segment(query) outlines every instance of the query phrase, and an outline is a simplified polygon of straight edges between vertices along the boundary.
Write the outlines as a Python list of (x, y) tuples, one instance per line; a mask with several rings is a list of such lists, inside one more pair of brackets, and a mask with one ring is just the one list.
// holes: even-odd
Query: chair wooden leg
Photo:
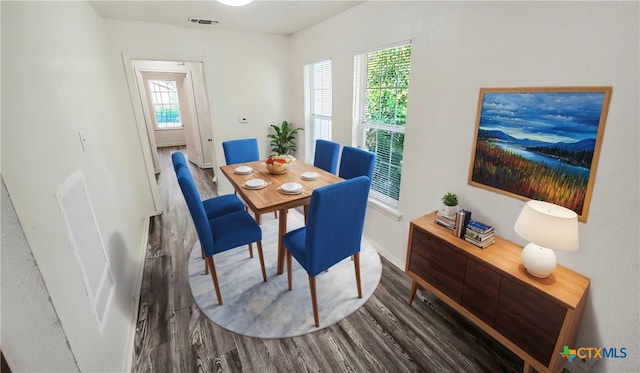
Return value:
[(257, 241), (257, 248), (263, 277), (263, 282), (267, 282), (267, 279), (265, 267), (263, 253), (262, 245), (261, 241)]
[(278, 216), (277, 211), (274, 211), (274, 215), (275, 219), (278, 219)]
[[(206, 260), (205, 254), (203, 249), (201, 247), (201, 256), (204, 261), (205, 258)], [(209, 274), (208, 267), (206, 261), (205, 259), (205, 273), (205, 274)]]
[(309, 276), (309, 285), (311, 294), (312, 304), (314, 316), (315, 326), (319, 328), (319, 320), (318, 309), (316, 291), (316, 281), (315, 277)]
[(256, 213), (253, 215), (255, 215), (255, 219), (258, 225), (261, 225), (261, 215)]
[(249, 243), (248, 246), (249, 250), (250, 258), (253, 258), (254, 257), (253, 252), (253, 250), (252, 243)]
[(361, 278), (360, 271), (360, 260), (359, 252), (354, 255), (353, 254), (356, 278), (358, 294), (358, 298), (362, 298)]
[(215, 290), (217, 296), (218, 304), (221, 305), (223, 304), (222, 300), (216, 272), (213, 257), (212, 258), (211, 256), (206, 258), (206, 263), (209, 268), (214, 285)]
[(287, 251), (286, 254), (287, 266), (288, 286), (288, 290), (291, 291), (292, 289), (292, 258), (291, 254)]

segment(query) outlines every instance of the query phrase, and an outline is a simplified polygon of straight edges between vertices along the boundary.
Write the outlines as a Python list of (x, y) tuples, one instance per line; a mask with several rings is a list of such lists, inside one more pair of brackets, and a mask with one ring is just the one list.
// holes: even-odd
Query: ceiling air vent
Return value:
[(216, 24), (220, 22), (216, 20), (201, 19), (193, 18), (189, 18), (189, 22), (194, 23), (205, 25), (206, 25)]

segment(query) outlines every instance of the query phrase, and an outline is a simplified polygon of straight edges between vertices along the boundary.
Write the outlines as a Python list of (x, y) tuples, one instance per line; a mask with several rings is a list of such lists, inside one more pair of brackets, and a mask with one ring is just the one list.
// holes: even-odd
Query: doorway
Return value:
[(156, 148), (171, 146), (181, 146), (186, 145), (185, 138), (185, 130), (192, 128), (190, 108), (190, 105), (185, 105), (187, 98), (184, 92), (184, 82), (186, 78), (186, 74), (167, 73), (157, 73), (143, 72), (142, 75), (145, 92), (145, 98), (149, 107), (145, 113), (150, 112), (147, 124), (153, 132), (153, 136), (156, 144)]
[[(160, 172), (157, 147), (185, 145), (188, 160), (201, 168), (215, 168), (215, 154), (213, 146), (213, 132), (210, 118), (204, 73), (204, 63), (202, 59), (180, 60), (154, 60), (123, 55), (140, 141), (147, 169), (147, 174), (157, 214), (163, 211), (155, 175)], [(176, 96), (179, 103), (179, 113), (180, 125), (176, 125), (176, 112), (167, 105), (169, 119), (163, 117), (164, 123), (159, 125), (158, 116), (160, 110), (152, 98), (153, 93), (151, 87), (155, 82), (174, 82)]]

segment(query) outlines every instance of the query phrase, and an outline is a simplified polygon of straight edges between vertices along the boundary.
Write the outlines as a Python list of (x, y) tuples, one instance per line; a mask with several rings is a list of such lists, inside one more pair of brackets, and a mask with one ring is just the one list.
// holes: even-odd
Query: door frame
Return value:
[[(146, 174), (152, 199), (154, 204), (155, 212), (149, 215), (157, 215), (162, 213), (164, 209), (164, 204), (161, 199), (158, 185), (156, 179), (156, 175), (157, 154), (154, 137), (149, 133), (144, 111), (146, 110), (145, 105), (141, 98), (142, 93), (139, 91), (137, 75), (139, 74), (134, 67), (136, 61), (154, 61), (160, 63), (165, 62), (170, 63), (193, 62), (200, 63), (203, 68), (201, 72), (203, 83), (204, 104), (206, 111), (206, 115), (202, 116), (198, 115), (198, 119), (206, 119), (206, 123), (199, 123), (209, 127), (211, 134), (210, 142), (211, 142), (212, 134), (211, 116), (208, 110), (208, 98), (206, 90), (206, 84), (204, 81), (204, 67), (207, 63), (206, 58), (201, 56), (166, 55), (131, 53), (122, 53), (122, 57), (134, 115), (141, 150), (146, 170)], [(215, 159), (212, 154), (211, 162), (210, 166), (215, 167)], [(184, 66), (184, 72), (190, 74), (190, 69)], [(162, 69), (156, 72), (166, 71), (166, 69)]]

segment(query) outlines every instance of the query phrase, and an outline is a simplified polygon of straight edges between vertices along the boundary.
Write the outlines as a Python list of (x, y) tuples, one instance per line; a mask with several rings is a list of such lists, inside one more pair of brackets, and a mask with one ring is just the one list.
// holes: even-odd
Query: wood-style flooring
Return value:
[[(165, 213), (152, 219), (148, 248), (144, 268), (134, 356), (133, 372), (497, 372), (513, 372), (522, 370), (522, 361), (510, 352), (424, 291), (420, 291), (411, 306), (407, 302), (411, 281), (402, 271), (382, 257), (382, 279), (372, 297), (356, 312), (338, 323), (314, 333), (299, 337), (269, 340), (246, 337), (232, 333), (211, 322), (198, 308), (194, 301), (188, 284), (187, 263), (190, 251), (197, 239), (196, 233), (171, 165), (170, 154), (174, 151), (184, 151), (184, 148), (161, 148), (159, 152), (161, 171), (157, 178), (165, 205)], [(215, 186), (211, 181), (214, 171), (200, 169), (190, 164), (191, 171), (203, 198), (215, 196)]]

